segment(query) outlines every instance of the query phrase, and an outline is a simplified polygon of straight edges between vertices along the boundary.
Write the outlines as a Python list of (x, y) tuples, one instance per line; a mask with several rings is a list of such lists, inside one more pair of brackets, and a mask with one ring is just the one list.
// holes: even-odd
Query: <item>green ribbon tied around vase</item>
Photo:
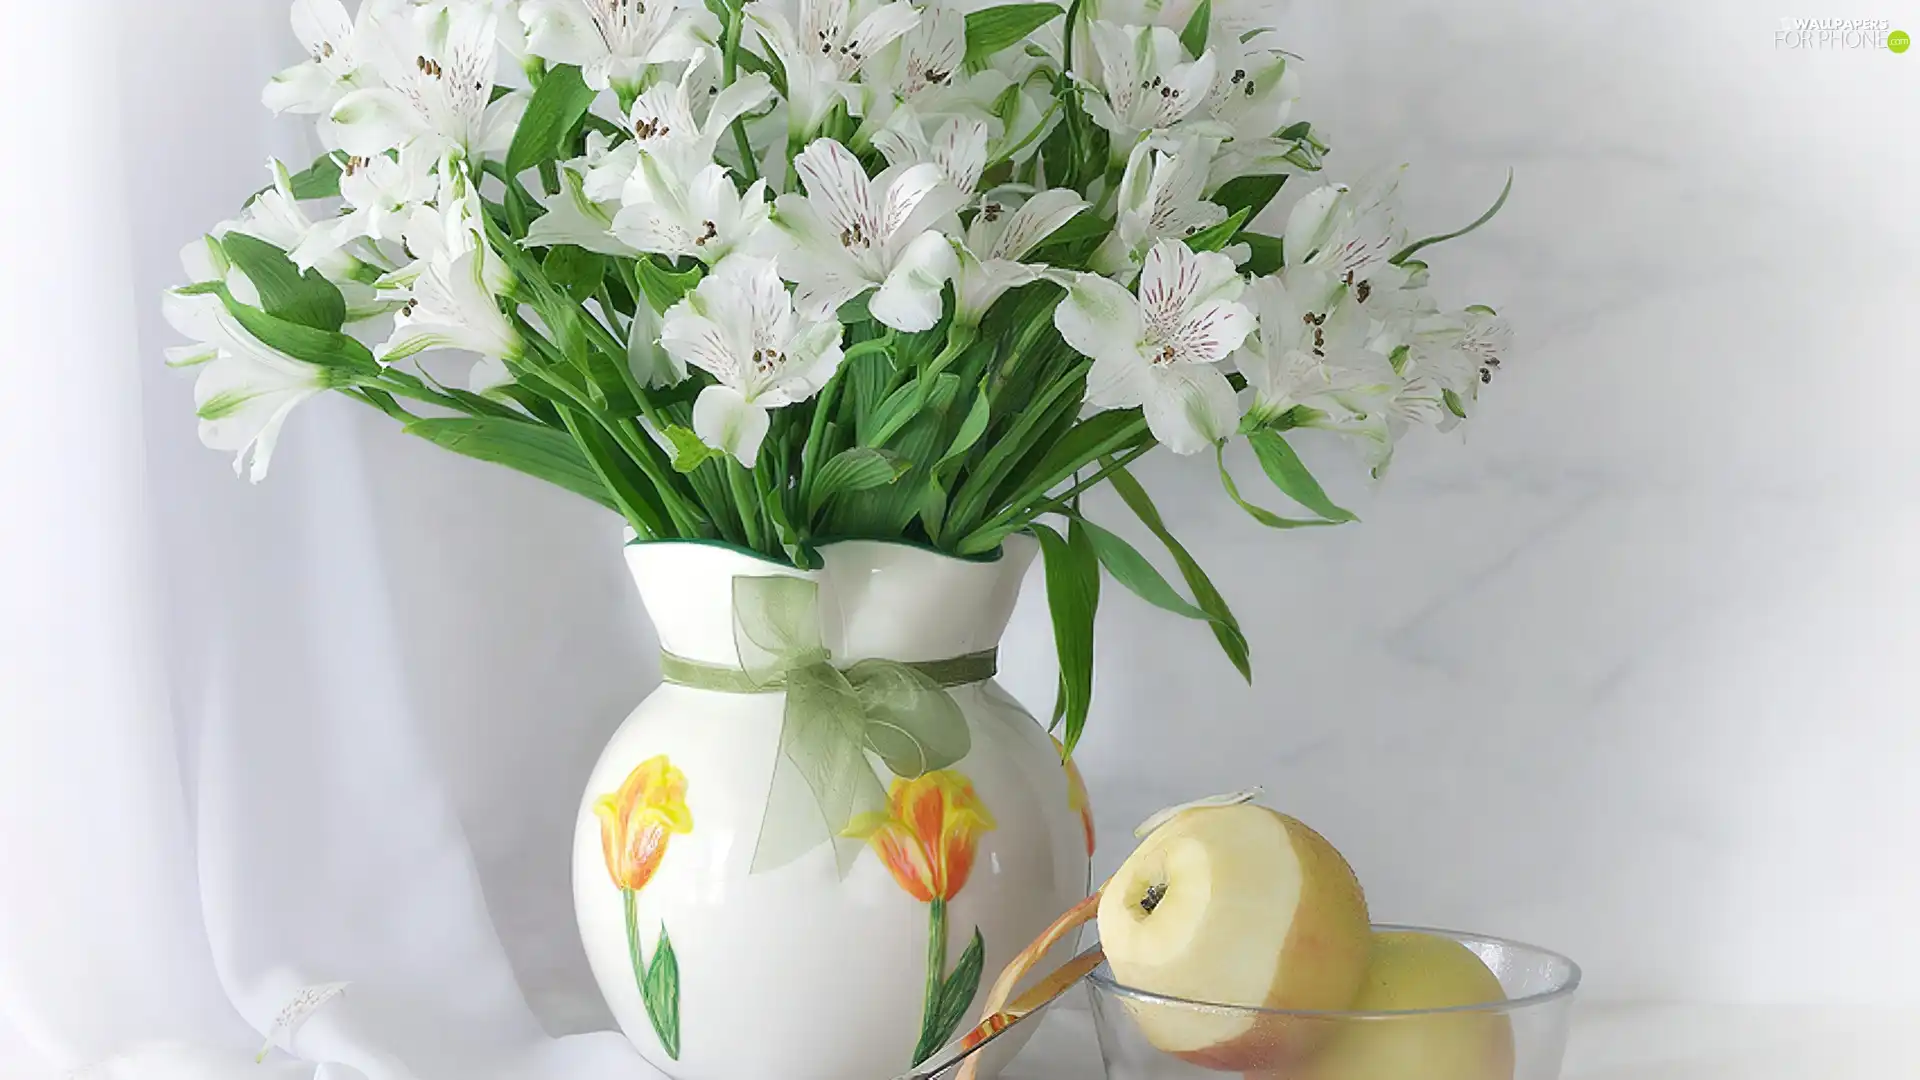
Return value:
[(997, 655), (990, 651), (936, 661), (908, 663), (872, 657), (840, 667), (823, 643), (818, 583), (790, 576), (737, 576), (732, 581), (733, 635), (741, 666), (729, 668), (662, 653), (663, 679), (696, 689), (733, 693), (785, 692), (780, 746), (751, 866), (755, 874), (788, 864), (824, 841), (833, 844), (838, 871), (844, 876), (863, 844), (843, 836), (856, 815), (885, 810), (887, 793), (869, 755), (877, 757), (892, 774), (908, 780), (953, 765), (968, 754), (972, 741), (963, 713), (947, 690), (993, 677)]

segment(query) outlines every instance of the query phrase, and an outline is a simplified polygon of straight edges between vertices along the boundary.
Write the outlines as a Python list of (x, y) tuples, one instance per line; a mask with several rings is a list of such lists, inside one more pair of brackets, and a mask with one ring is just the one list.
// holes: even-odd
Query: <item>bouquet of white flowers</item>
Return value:
[[(988, 553), (1017, 530), (1040, 538), (1064, 664), (1062, 716), (1070, 746), (1086, 714), (1092, 618), (1102, 568), (1153, 604), (1208, 623), (1243, 674), (1247, 645), (1225, 601), (1169, 531), (1127, 466), (1156, 447), (1215, 454), (1225, 493), (1275, 529), (1349, 521), (1288, 446), (1287, 431), (1313, 427), (1352, 436), (1381, 470), (1404, 430), (1463, 419), (1499, 362), (1509, 332), (1487, 307), (1439, 310), (1416, 252), (1446, 236), (1411, 241), (1394, 214), (1396, 172), (1359, 185), (1305, 183), (1327, 151), (1316, 129), (1295, 117), (1298, 75), (1270, 29), (1206, 0), (1080, 0), (960, 9), (929, 0), (365, 0), (353, 16), (336, 0), (295, 0), (292, 23), (311, 59), (275, 77), (263, 97), (274, 111), (315, 115), (324, 156), (300, 173), (272, 162), (273, 183), (184, 254), (191, 283), (168, 293), (167, 316), (194, 344), (169, 351), (172, 364), (196, 366), (201, 439), (261, 479), (288, 413), (323, 389), (358, 398), (436, 444), (562, 485), (621, 514), (640, 538), (713, 538), (807, 567), (825, 537), (902, 538), (963, 556)], [(1184, 595), (1121, 538), (1080, 516), (1078, 496), (1105, 481), (1166, 545), (1188, 587)], [(1277, 488), (1312, 517), (1284, 518), (1241, 495), (1222, 450), (1242, 437)], [(1284, 187), (1305, 187), (1272, 234), (1252, 228)], [(462, 374), (422, 362), (445, 352), (475, 356)]]

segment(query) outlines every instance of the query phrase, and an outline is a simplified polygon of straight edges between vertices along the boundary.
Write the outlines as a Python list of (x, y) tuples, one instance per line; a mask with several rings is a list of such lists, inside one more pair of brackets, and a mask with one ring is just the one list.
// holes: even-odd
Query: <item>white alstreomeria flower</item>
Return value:
[(1337, 281), (1362, 281), (1388, 264), (1388, 260), (1406, 245), (1407, 234), (1397, 221), (1396, 206), (1397, 185), (1404, 167), (1397, 168), (1377, 179), (1353, 187), (1343, 184), (1325, 185), (1306, 194), (1290, 210), (1282, 242), (1288, 266), (1313, 265)]
[(374, 30), (369, 29), (381, 4), (376, 0), (364, 0), (357, 18), (350, 18), (340, 0), (294, 0), (291, 6), (292, 28), (311, 59), (276, 74), (262, 93), (262, 102), (275, 113), (326, 113), (343, 96), (360, 85)]
[(856, 157), (836, 141), (816, 140), (794, 160), (796, 169), (806, 188), (805, 198), (790, 193), (777, 200), (778, 223), (789, 239), (780, 259), (781, 273), (796, 284), (796, 303), (803, 316), (827, 318), (843, 304), (877, 286), (868, 308), (881, 323), (903, 332), (927, 331), (939, 321), (943, 288), (958, 266), (950, 241), (932, 225), (959, 207), (966, 197), (945, 182), (938, 166), (928, 163), (888, 169), (870, 180)]
[(1246, 294), (1257, 315), (1258, 329), (1233, 358), (1253, 394), (1248, 416), (1255, 425), (1265, 425), (1302, 406), (1311, 411), (1294, 416), (1295, 424), (1322, 426), (1375, 438), (1379, 432), (1358, 427), (1391, 399), (1403, 381), (1393, 368), (1389, 357), (1369, 347), (1370, 319), (1361, 300), (1311, 267), (1299, 267), (1253, 281)]
[(1164, 27), (1121, 26), (1105, 22), (1094, 22), (1089, 30), (1100, 65), (1097, 93), (1083, 95), (1083, 105), (1090, 116), (1111, 134), (1114, 157), (1128, 151), (1142, 134), (1164, 132), (1182, 124), (1204, 134), (1224, 137), (1232, 133), (1211, 120), (1190, 122), (1189, 117), (1208, 99), (1215, 77), (1216, 61), (1211, 49), (1189, 62), (1176, 33)]
[(503, 154), (509, 147), (527, 102), (526, 94), (514, 91), (493, 101), (492, 94), (500, 45), (498, 17), (487, 3), (465, 3), (440, 6), (405, 6), (375, 21), (377, 54), (371, 59), (380, 83), (351, 91), (333, 105), (321, 134), (349, 154), (368, 158), (424, 140), (436, 156), (447, 151), (465, 154)]
[(304, 268), (322, 264), (353, 244), (353, 250), (364, 252), (366, 247), (356, 241), (397, 242), (416, 208), (433, 197), (441, 184), (434, 170), (440, 161), (425, 143), (414, 143), (395, 156), (379, 155), (371, 158), (345, 157), (339, 182), (345, 212), (311, 230), (304, 241), (288, 253), (297, 266)]
[(436, 206), (417, 208), (403, 235), (406, 248), (418, 257), (412, 264), (383, 276), (380, 287), (397, 291), (402, 298), (392, 334), (377, 353), (383, 363), (391, 363), (431, 349), (451, 349), (476, 353), (481, 357), (470, 374), (470, 388), (482, 393), (512, 381), (506, 363), (524, 355), (525, 343), (501, 309), (499, 296), (511, 290), (514, 280), (503, 259), (489, 247), (484, 237), (479, 194), (462, 167), (454, 166), (443, 179)]
[(703, 442), (752, 468), (770, 425), (770, 410), (809, 399), (824, 386), (842, 361), (841, 324), (831, 319), (810, 319), (796, 313), (788, 291), (773, 262), (739, 254), (727, 260), (666, 314), (660, 343), (676, 362), (703, 369), (718, 381), (700, 392), (693, 410), (693, 429)]
[(1047, 271), (1044, 266), (1020, 262), (1039, 244), (1088, 206), (1078, 193), (1065, 189), (1048, 189), (1015, 206), (1008, 199), (989, 195), (968, 227), (964, 244), (958, 249), (958, 268), (955, 280), (956, 302), (955, 322), (973, 327), (1006, 291), (1039, 279)]
[(1122, 277), (1140, 263), (1152, 243), (1164, 238), (1185, 239), (1229, 217), (1224, 207), (1202, 199), (1214, 146), (1212, 139), (1184, 139), (1170, 150), (1155, 147), (1153, 140), (1144, 140), (1133, 147), (1119, 187), (1116, 227), (1095, 253), (1091, 265), (1101, 273)]
[(715, 145), (734, 120), (758, 106), (772, 93), (768, 78), (755, 72), (713, 95), (702, 120), (695, 120), (691, 89), (695, 71), (691, 67), (679, 84), (653, 86), (635, 102), (629, 118), (634, 166), (621, 194), (622, 207), (611, 224), (619, 241), (639, 251), (694, 257), (711, 266), (719, 263), (767, 220), (766, 184), (757, 180), (742, 194), (727, 169), (713, 160)]
[(850, 110), (861, 109), (862, 91), (852, 80), (878, 51), (916, 26), (921, 16), (910, 4), (897, 0), (877, 4), (870, 0), (797, 0), (797, 21), (772, 0), (756, 0), (746, 5), (745, 14), (784, 67), (786, 75), (790, 138), (797, 142), (815, 134), (837, 100), (846, 102)]
[(342, 370), (308, 363), (265, 345), (239, 325), (216, 294), (188, 294), (176, 291), (166, 295), (162, 306), (169, 323), (196, 344), (168, 349), (168, 362), (174, 366), (198, 366), (199, 372), (194, 389), (201, 441), (207, 448), (235, 452), (235, 474), (246, 474), (256, 484), (266, 476), (277, 439), (288, 416), (297, 406), (324, 390), (345, 384)]
[(649, 65), (690, 59), (698, 48), (702, 29), (710, 39), (712, 16), (695, 6), (691, 9), (674, 0), (523, 0), (520, 11), (530, 53), (552, 62), (579, 65), (587, 86), (600, 92), (612, 87), (625, 100), (637, 93)]
[(1162, 240), (1148, 252), (1139, 281), (1138, 298), (1110, 279), (1089, 273), (1079, 274), (1055, 313), (1055, 323), (1067, 343), (1094, 361), (1088, 376), (1087, 404), (1100, 410), (1142, 407), (1152, 434), (1176, 453), (1189, 454), (1208, 448), (1235, 431), (1239, 416), (1234, 390), (1217, 364), (1240, 346), (1254, 327), (1253, 313), (1236, 301), (1245, 284), (1228, 258), (1217, 253), (1194, 253), (1178, 240)]
[(929, 140), (920, 119), (909, 108), (896, 111), (888, 125), (873, 136), (873, 145), (881, 151), (890, 165), (903, 167), (927, 161), (939, 167), (943, 176), (955, 190), (970, 194), (978, 186), (988, 159), (989, 127), (986, 121), (961, 117), (949, 118)]

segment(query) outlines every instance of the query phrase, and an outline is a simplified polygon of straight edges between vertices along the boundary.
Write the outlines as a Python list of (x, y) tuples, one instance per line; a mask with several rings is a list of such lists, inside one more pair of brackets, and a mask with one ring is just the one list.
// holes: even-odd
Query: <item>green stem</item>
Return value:
[[(723, 52), (722, 86), (730, 86), (735, 82), (737, 74), (737, 56), (740, 45), (743, 0), (731, 0), (727, 3), (728, 15)], [(730, 126), (737, 148), (742, 158), (743, 178), (749, 186), (759, 178), (758, 167), (745, 127), (744, 117), (736, 117)]]
[(751, 471), (732, 458), (726, 462), (730, 487), (746, 533), (749, 547), (757, 551), (767, 552)]
[(1143, 444), (1128, 451), (1117, 459), (1107, 464), (1085, 479), (1079, 481), (1061, 495), (1048, 498), (1029, 507), (1030, 513), (1024, 520), (1015, 514), (1017, 525), (1054, 509), (1067, 506), (1081, 494), (1105, 481), (1108, 476), (1121, 469), (1158, 447), (1157, 440), (1149, 440)]
[(623, 890), (625, 922), (630, 954), (630, 960), (637, 986), (645, 998), (645, 978), (647, 967), (643, 954), (638, 932), (637, 915), (637, 893), (632, 890)]
[(923, 1023), (920, 1044), (921, 1050), (913, 1064), (917, 1066), (940, 1047), (941, 1035), (933, 1030), (938, 1021), (941, 994), (944, 983), (947, 951), (947, 916), (946, 901), (937, 896), (930, 902), (930, 921), (925, 998), (923, 1008)]
[[(1044, 495), (1047, 488), (1076, 473), (1087, 464), (1112, 453), (1139, 435), (1146, 427), (1145, 419), (1141, 419), (1129, 425), (1114, 436), (1095, 448), (1082, 459), (1056, 471), (1053, 475), (1044, 479), (1045, 486), (1034, 495), (1019, 499), (974, 532), (978, 534), (1003, 528), (1017, 521)], [(1064, 495), (1046, 501), (1058, 502), (1089, 487), (1103, 479), (1106, 473), (1104, 468), (1088, 481), (1077, 485)], [(1132, 461), (1140, 455), (1131, 452), (1122, 456), (1122, 464)], [(1149, 438), (1142, 446), (1148, 448), (1158, 444)]]

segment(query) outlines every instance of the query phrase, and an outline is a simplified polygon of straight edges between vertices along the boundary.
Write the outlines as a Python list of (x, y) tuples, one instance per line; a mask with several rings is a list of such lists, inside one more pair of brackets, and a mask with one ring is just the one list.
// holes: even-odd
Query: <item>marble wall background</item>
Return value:
[[(1920, 934), (1903, 928), (1920, 898), (1920, 631), (1916, 465), (1920, 434), (1903, 391), (1920, 359), (1920, 214), (1920, 63), (1914, 54), (1776, 52), (1779, 15), (1920, 18), (1920, 8), (1788, 11), (1753, 5), (1468, 3), (1293, 4), (1285, 18), (1305, 59), (1307, 114), (1336, 134), (1332, 173), (1408, 159), (1410, 217), (1433, 232), (1473, 218), (1513, 165), (1518, 177), (1508, 208), (1487, 230), (1434, 252), (1435, 277), (1459, 302), (1489, 301), (1518, 324), (1522, 342), (1464, 437), (1410, 447), (1377, 490), (1335, 452), (1320, 456), (1365, 524), (1307, 535), (1267, 536), (1207, 491), (1204, 466), (1158, 459), (1149, 476), (1206, 565), (1235, 576), (1261, 679), (1238, 688), (1205, 631), (1172, 624), (1122, 597), (1103, 626), (1099, 716), (1083, 757), (1110, 836), (1165, 800), (1254, 781), (1340, 842), (1361, 869), (1380, 917), (1489, 928), (1559, 945), (1587, 961), (1595, 995), (1728, 1000), (1917, 1000), (1908, 972), (1920, 959)], [(1037, 609), (1021, 628), (1042, 642)]]
[[(1920, 757), (1920, 517), (1913, 396), (1920, 267), (1920, 53), (1786, 53), (1772, 43), (1779, 17), (1888, 17), (1920, 33), (1920, 3), (1784, 11), (1745, 4), (1446, 2), (1296, 3), (1281, 16), (1305, 60), (1306, 114), (1332, 134), (1334, 175), (1407, 159), (1413, 223), (1447, 228), (1476, 216), (1513, 166), (1518, 176), (1506, 213), (1480, 234), (1432, 253), (1450, 300), (1494, 303), (1518, 325), (1522, 344), (1464, 438), (1408, 444), (1387, 485), (1375, 489), (1335, 446), (1304, 449), (1365, 524), (1334, 531), (1270, 535), (1218, 496), (1208, 464), (1160, 459), (1142, 472), (1191, 547), (1235, 598), (1257, 654), (1258, 686), (1241, 687), (1206, 633), (1112, 591), (1101, 624), (1097, 712), (1082, 754), (1112, 867), (1132, 825), (1159, 804), (1255, 782), (1344, 847), (1369, 883), (1378, 916), (1503, 932), (1561, 947), (1585, 961), (1596, 998), (1920, 1003), (1910, 972), (1919, 967)], [(414, 442), (343, 401), (304, 411), (281, 445), (270, 484), (249, 490), (193, 442), (186, 385), (150, 364), (145, 420), (162, 558), (180, 594), (219, 597), (238, 634), (266, 634), (349, 601), (377, 606), (404, 661), (396, 692), (443, 771), (497, 931), (529, 996), (555, 1032), (604, 1026), (572, 925), (565, 854), (580, 784), (608, 732), (654, 680), (651, 639), (616, 554), (616, 527), (580, 500)], [(248, 190), (265, 147), (297, 157), (295, 137), (250, 104), (286, 40), (280, 4), (208, 23), (135, 15), (125, 77), (168, 90), (127, 100), (127, 165), (135, 179), (134, 274), (155, 292), (174, 280), (177, 245)], [(1044, 605), (1029, 597), (1006, 650), (1009, 686), (1040, 708), (1054, 686)], [(259, 69), (169, 68), (167, 49), (211, 35)], [(243, 704), (296, 692), (267, 670), (230, 673)], [(209, 555), (208, 531), (254, 537), (243, 557)], [(171, 339), (151, 312), (141, 342), (150, 359)], [(329, 545), (327, 529), (356, 531), (351, 550)]]

